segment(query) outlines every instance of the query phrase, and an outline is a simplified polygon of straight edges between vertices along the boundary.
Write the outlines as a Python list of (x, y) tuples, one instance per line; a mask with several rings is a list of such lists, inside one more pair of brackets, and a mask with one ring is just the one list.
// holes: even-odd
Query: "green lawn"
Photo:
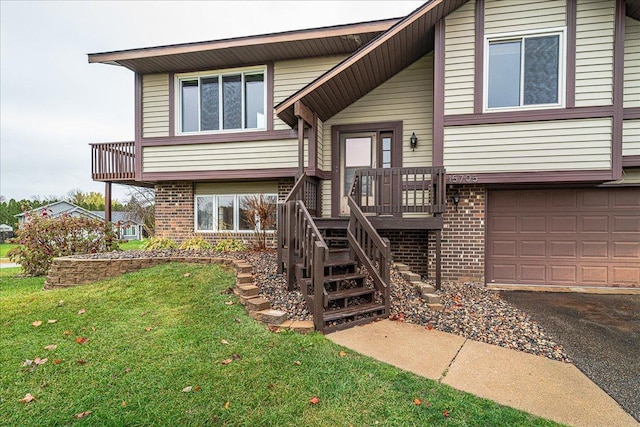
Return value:
[[(407, 373), (335, 345), (319, 334), (274, 333), (252, 319), (226, 290), (234, 284), (233, 275), (219, 267), (167, 264), (91, 285), (54, 291), (40, 291), (44, 278), (19, 278), (19, 269), (0, 270), (0, 425), (30, 426), (75, 424), (81, 425), (232, 426), (359, 426), (380, 424), (385, 426), (436, 425), (456, 426), (551, 425), (555, 424)], [(48, 359), (43, 365), (23, 366), (25, 360)], [(30, 403), (18, 403), (28, 392), (36, 399)], [(86, 411), (92, 412), (80, 421), (74, 417)], [(308, 402), (317, 395), (319, 404)]]
[(6, 258), (7, 256), (7, 252), (11, 249), (19, 245), (6, 243), (1, 243), (0, 246), (0, 258)]
[(121, 250), (138, 250), (143, 249), (143, 246), (146, 241), (147, 240), (129, 240), (131, 241), (127, 241), (124, 243), (120, 243), (119, 246)]

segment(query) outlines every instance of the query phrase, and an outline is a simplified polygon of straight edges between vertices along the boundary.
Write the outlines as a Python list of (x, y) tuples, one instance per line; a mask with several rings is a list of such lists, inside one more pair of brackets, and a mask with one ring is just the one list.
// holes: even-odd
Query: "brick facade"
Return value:
[(408, 265), (412, 272), (423, 275), (428, 275), (427, 261), (432, 259), (435, 255), (435, 252), (431, 253), (428, 242), (432, 239), (435, 239), (435, 234), (426, 230), (378, 230), (381, 237), (389, 239), (391, 246), (391, 252), (393, 261), (402, 263)]
[(155, 184), (155, 228), (157, 237), (168, 238), (180, 242), (192, 236), (194, 232), (194, 183), (190, 181), (172, 181)]

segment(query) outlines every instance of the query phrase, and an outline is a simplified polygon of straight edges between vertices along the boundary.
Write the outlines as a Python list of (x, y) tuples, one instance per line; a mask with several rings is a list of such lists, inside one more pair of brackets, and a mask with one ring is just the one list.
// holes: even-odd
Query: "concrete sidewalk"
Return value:
[(459, 336), (400, 322), (384, 320), (366, 325), (328, 334), (327, 338), (340, 345), (416, 374), (448, 385), (454, 388), (570, 426), (639, 426), (635, 419), (628, 414), (609, 396), (573, 365), (538, 356), (466, 339)]

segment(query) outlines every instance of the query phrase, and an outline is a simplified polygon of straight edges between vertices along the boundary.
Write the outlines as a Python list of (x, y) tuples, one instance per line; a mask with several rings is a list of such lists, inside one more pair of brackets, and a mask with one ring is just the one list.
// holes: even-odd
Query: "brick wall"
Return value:
[[(444, 227), (442, 234), (442, 277), (446, 280), (456, 280), (466, 278), (484, 281), (485, 244), (485, 214), (486, 192), (484, 186), (477, 185), (449, 185), (447, 191), (447, 212), (443, 215)], [(453, 196), (457, 191), (460, 195), (460, 199), (457, 213), (452, 200)], [(429, 269), (432, 276), (435, 272), (435, 263), (430, 258)], [(430, 247), (435, 247), (435, 234), (430, 240)]]
[(399, 262), (410, 266), (412, 272), (423, 275), (428, 275), (427, 261), (431, 259), (435, 256), (435, 252), (429, 252), (430, 248), (428, 242), (433, 232), (429, 233), (425, 230), (378, 230), (381, 237), (389, 239), (391, 246), (391, 252), (394, 262)]
[(194, 232), (194, 184), (190, 181), (173, 181), (155, 184), (155, 222), (156, 236), (170, 239), (180, 242), (192, 236)]
[(279, 180), (278, 185), (278, 200), (279, 202), (284, 201), (284, 200), (288, 195), (293, 187), (296, 181), (292, 178), (283, 178)]

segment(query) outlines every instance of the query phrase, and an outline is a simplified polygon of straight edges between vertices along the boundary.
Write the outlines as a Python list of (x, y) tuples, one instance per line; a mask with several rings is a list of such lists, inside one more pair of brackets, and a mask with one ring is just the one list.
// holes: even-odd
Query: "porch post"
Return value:
[(436, 232), (436, 275), (435, 279), (436, 283), (436, 290), (441, 290), (441, 229), (437, 229)]
[(112, 220), (111, 209), (112, 208), (111, 191), (112, 182), (108, 181), (106, 182), (105, 183), (105, 222), (111, 222)]
[(304, 120), (302, 117), (298, 117), (298, 152), (299, 150), (298, 157), (298, 170), (297, 179), (304, 173)]

